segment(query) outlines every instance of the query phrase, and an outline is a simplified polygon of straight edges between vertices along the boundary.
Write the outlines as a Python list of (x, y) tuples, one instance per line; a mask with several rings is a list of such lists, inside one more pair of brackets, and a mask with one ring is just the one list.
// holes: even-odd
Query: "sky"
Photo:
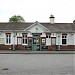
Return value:
[(73, 21), (74, 19), (75, 21), (75, 0), (0, 0), (0, 22), (8, 22), (10, 17), (14, 15), (18, 15), (22, 16), (25, 20), (25, 22), (36, 22), (34, 21), (43, 22), (50, 22), (50, 19), (49, 18), (51, 14), (55, 16), (55, 22), (58, 23), (72, 23)]

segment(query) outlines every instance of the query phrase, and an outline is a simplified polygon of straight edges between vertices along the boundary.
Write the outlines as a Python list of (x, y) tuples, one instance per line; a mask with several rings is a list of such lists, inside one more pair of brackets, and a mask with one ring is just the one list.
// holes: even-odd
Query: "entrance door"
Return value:
[(39, 36), (35, 36), (33, 37), (33, 41), (32, 50), (35, 51), (39, 51), (40, 49), (40, 40)]

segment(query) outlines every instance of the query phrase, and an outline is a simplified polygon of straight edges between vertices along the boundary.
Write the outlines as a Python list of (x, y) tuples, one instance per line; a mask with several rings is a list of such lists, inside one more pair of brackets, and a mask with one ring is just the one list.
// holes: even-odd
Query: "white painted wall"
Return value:
[(56, 37), (56, 33), (51, 33), (51, 37)]
[(11, 33), (11, 44), (15, 43), (14, 42), (14, 37), (13, 39), (14, 33)]
[(4, 34), (6, 33), (3, 32), (1, 33), (0, 34), (0, 44), (5, 44), (5, 35)]
[(22, 32), (17, 32), (17, 37), (22, 37)]
[(2, 33), (4, 32), (0, 33), (0, 38), (4, 38), (4, 33)]
[(62, 33), (56, 33), (56, 45), (62, 45)]
[[(30, 28), (28, 31), (30, 31), (32, 33), (41, 33), (45, 31), (46, 30), (42, 27), (38, 25), (34, 25), (36, 26)], [(37, 31), (36, 29), (37, 27)]]
[(46, 38), (46, 45), (51, 45), (51, 38)]
[(39, 37), (46, 37), (46, 34), (45, 33), (41, 33), (43, 34)]
[[(74, 45), (75, 44), (74, 41), (74, 35), (75, 37), (74, 33), (72, 36), (72, 33), (67, 33), (67, 44), (65, 45)], [(56, 40), (56, 45), (60, 45), (58, 44), (62, 45), (62, 33), (57, 33)], [(59, 36), (61, 37), (58, 37)]]
[[(67, 45), (75, 45), (75, 33), (67, 33)], [(62, 45), (62, 33), (51, 33), (51, 37), (56, 37), (56, 45), (60, 45), (58, 44)], [(6, 32), (5, 34), (4, 32), (0, 34), (0, 38), (3, 38), (4, 39), (4, 43), (6, 46)], [(17, 37), (22, 37), (22, 32), (17, 32), (17, 35), (15, 37), (15, 46), (17, 43)], [(46, 38), (46, 45), (51, 45), (51, 38)], [(14, 41), (12, 40), (14, 40), (13, 36), (14, 34), (15, 33), (11, 32), (11, 44), (10, 45), (14, 43)], [(38, 29), (42, 31), (43, 32), (41, 36), (39, 37), (46, 37), (46, 35), (43, 31), (43, 30), (40, 29), (42, 28), (37, 27), (40, 28)], [(33, 35), (29, 32), (27, 36), (28, 37), (33, 37)], [(35, 25), (34, 29), (34, 31), (36, 27)], [(33, 28), (30, 30), (33, 31)], [(59, 36), (60, 36), (60, 37), (59, 38)], [(1, 43), (0, 42), (0, 44), (1, 44)]]
[(27, 37), (33, 37), (32, 33), (28, 33)]
[(74, 45), (74, 34), (72, 33), (68, 33), (67, 38), (67, 45)]
[[(11, 32), (11, 45), (15, 44), (15, 45), (17, 45), (17, 37), (18, 37), (15, 32), (15, 37), (14, 37), (14, 33), (13, 32)], [(20, 34), (21, 35), (21, 33)], [(21, 37), (21, 36), (20, 36)], [(14, 38), (15, 38), (15, 39)]]

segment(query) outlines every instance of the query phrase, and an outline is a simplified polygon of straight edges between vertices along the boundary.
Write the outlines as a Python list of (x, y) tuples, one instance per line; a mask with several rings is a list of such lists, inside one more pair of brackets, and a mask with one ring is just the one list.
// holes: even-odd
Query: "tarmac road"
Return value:
[(75, 69), (74, 70), (75, 66), (74, 64), (75, 60), (75, 54), (0, 54), (0, 75), (75, 75), (74, 73)]

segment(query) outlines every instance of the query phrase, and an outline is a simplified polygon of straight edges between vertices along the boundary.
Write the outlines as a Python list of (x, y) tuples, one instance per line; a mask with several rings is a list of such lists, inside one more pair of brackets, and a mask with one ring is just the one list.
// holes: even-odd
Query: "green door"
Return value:
[(33, 42), (32, 47), (32, 51), (35, 51), (40, 50), (39, 39), (39, 37), (33, 37)]
[(32, 51), (37, 51), (37, 45), (33, 44), (33, 48)]

